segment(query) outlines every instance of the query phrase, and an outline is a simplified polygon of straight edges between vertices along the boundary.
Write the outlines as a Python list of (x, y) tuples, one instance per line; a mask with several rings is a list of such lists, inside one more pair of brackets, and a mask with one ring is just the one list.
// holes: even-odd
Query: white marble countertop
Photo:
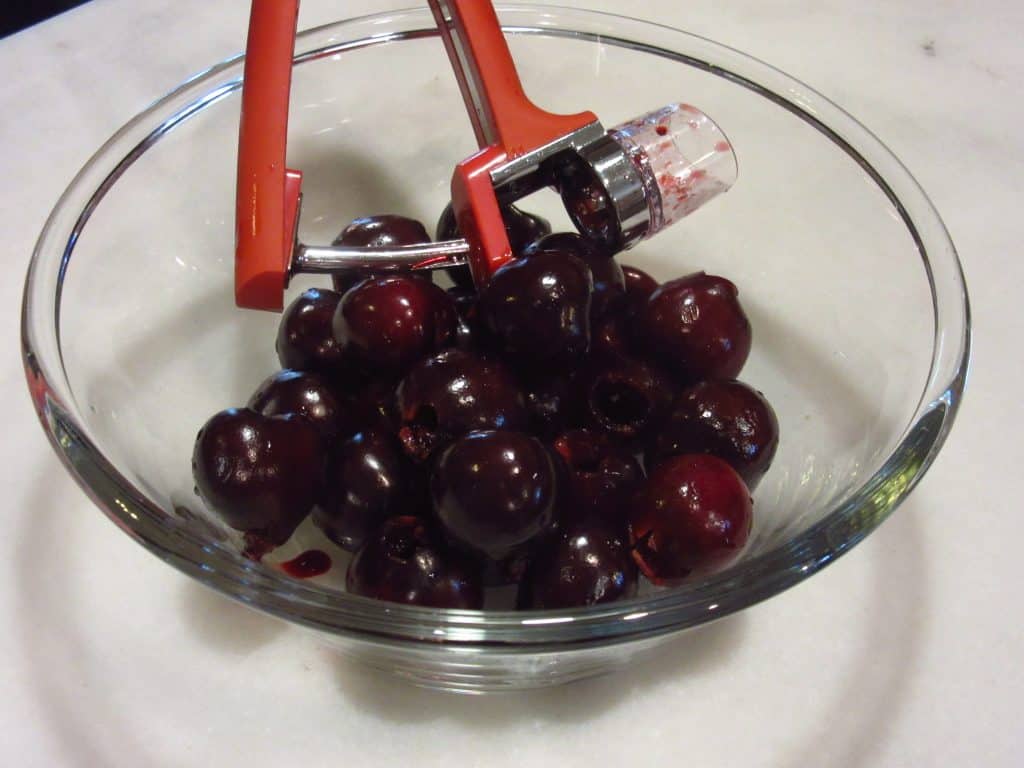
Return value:
[[(62, 189), (94, 149), (132, 115), (198, 69), (243, 47), (248, 7), (246, 0), (99, 0), (0, 43), (0, 231), (3, 235), (1, 398), (8, 403), (0, 460), (5, 500), (1, 590), (0, 765), (141, 766), (502, 765), (787, 766), (1024, 765), (1020, 701), (1024, 688), (1021, 557), (1024, 517), (1011, 481), (1022, 469), (1021, 349), (1024, 260), (1020, 257), (1024, 103), (1024, 5), (1014, 0), (966, 2), (793, 0), (634, 0), (626, 7), (608, 0), (564, 0), (679, 26), (751, 53), (810, 83), (872, 128), (916, 174), (944, 217), (962, 256), (975, 311), (975, 360), (967, 398), (951, 437), (927, 478), (895, 516), (850, 555), (796, 589), (681, 641), (631, 671), (559, 689), (483, 700), (421, 692), (344, 662), (310, 636), (221, 599), (164, 565), (117, 531), (78, 490), (52, 454), (29, 406), (18, 356), (17, 331), (22, 275), (35, 238)], [(392, 0), (304, 0), (300, 27), (389, 7)]]

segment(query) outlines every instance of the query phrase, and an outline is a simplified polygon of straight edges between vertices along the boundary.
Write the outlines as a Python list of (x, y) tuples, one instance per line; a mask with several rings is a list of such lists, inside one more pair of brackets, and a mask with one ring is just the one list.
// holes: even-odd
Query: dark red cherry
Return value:
[[(391, 247), (424, 243), (430, 242), (430, 237), (422, 223), (416, 220), (398, 215), (386, 214), (355, 219), (334, 239), (333, 244), (351, 247)], [(351, 269), (331, 275), (336, 292), (343, 293), (365, 278), (379, 274), (370, 269)]]
[(626, 508), (632, 495), (645, 475), (640, 465), (632, 454), (602, 434), (587, 430), (570, 430), (558, 436), (552, 443), (552, 448), (563, 460), (565, 468), (560, 513), (565, 528), (570, 528), (577, 524), (590, 524), (599, 523), (608, 531), (625, 532)]
[(771, 464), (779, 442), (779, 425), (773, 409), (761, 393), (738, 381), (718, 379), (701, 382), (680, 393), (668, 416), (660, 423), (648, 442), (645, 458), (648, 467), (654, 467), (669, 456), (687, 454), (708, 453), (726, 461), (739, 473), (750, 490), (754, 489)]
[(607, 364), (594, 361), (580, 377), (580, 392), (586, 425), (628, 445), (634, 445), (645, 436), (651, 428), (658, 424), (671, 405), (674, 389), (670, 378), (653, 365), (636, 360), (621, 360)]
[(570, 369), (580, 361), (588, 351), (590, 339), (590, 309), (593, 284), (590, 270), (582, 260), (570, 254), (539, 253), (531, 257), (513, 260), (497, 270), (480, 294), (479, 309), (488, 330), (499, 340), (507, 356), (517, 365), (533, 367), (538, 370)]
[(597, 244), (575, 233), (561, 232), (547, 235), (526, 248), (522, 256), (529, 258), (541, 253), (560, 254), (570, 254), (584, 261), (590, 269), (593, 281), (592, 303), (590, 316), (594, 323), (620, 304), (625, 296), (625, 284), (623, 272), (614, 258)]
[(635, 341), (632, 331), (637, 313), (658, 286), (657, 282), (647, 274), (633, 267), (621, 266), (625, 287), (625, 296), (617, 299), (608, 313), (595, 322), (592, 332), (591, 353), (593, 357), (610, 363), (632, 359), (643, 356), (643, 351)]
[[(436, 225), (436, 241), (446, 241), (458, 239), (462, 237), (450, 202), (444, 209)], [(468, 266), (460, 266), (447, 269), (446, 273), (452, 281), (455, 287), (475, 292), (475, 285)]]
[(644, 304), (650, 296), (659, 286), (658, 282), (647, 273), (633, 266), (622, 264), (621, 269), (623, 274), (626, 294), (626, 301), (630, 308), (635, 310)]
[(321, 373), (331, 378), (347, 376), (349, 362), (342, 347), (335, 338), (332, 327), (333, 317), (341, 299), (341, 295), (331, 290), (312, 288), (303, 292), (285, 309), (279, 324), (276, 346), (278, 357), (283, 368)]
[(400, 424), (395, 398), (395, 391), (400, 380), (395, 376), (379, 373), (368, 381), (353, 397), (352, 412), (358, 426), (356, 431), (371, 428), (397, 432)]
[(432, 242), (429, 234), (421, 222), (405, 216), (390, 214), (384, 214), (354, 219), (335, 239), (334, 244), (355, 247), (392, 247)]
[(549, 451), (555, 465), (556, 485), (559, 491), (555, 503), (555, 513), (549, 525), (536, 536), (525, 543), (511, 549), (509, 553), (496, 560), (488, 557), (481, 558), (483, 566), (483, 581), (485, 587), (501, 587), (520, 584), (530, 564), (540, 551), (559, 535), (561, 526), (561, 511), (560, 502), (564, 478), (564, 466), (557, 455)]
[[(543, 217), (523, 211), (512, 204), (501, 207), (502, 216), (513, 254), (518, 256), (528, 245), (546, 235), (552, 232), (550, 223)], [(457, 225), (452, 207), (449, 203), (445, 208), (438, 221), (436, 229), (436, 240), (441, 241), (455, 239), (462, 237)]]
[(339, 437), (347, 437), (355, 432), (359, 424), (359, 419), (350, 402), (336, 394), (326, 379), (315, 373), (283, 370), (267, 378), (249, 400), (248, 407), (268, 417), (293, 413), (304, 417), (317, 426), (325, 440), (325, 444), (330, 445)]
[(695, 381), (711, 378), (735, 378), (743, 367), (751, 347), (751, 325), (737, 298), (738, 292), (734, 284), (723, 278), (700, 272), (662, 284), (649, 298), (638, 314), (636, 330), (639, 342), (643, 344), (650, 355), (683, 380)]
[(351, 561), (346, 576), (346, 588), (350, 593), (385, 601), (437, 608), (466, 609), (480, 609), (483, 605), (483, 592), (477, 567), (470, 559), (448, 547), (424, 519), (410, 516), (398, 516), (385, 521), (380, 529), (367, 539)]
[(505, 225), (507, 235), (514, 255), (518, 255), (531, 243), (550, 233), (552, 229), (549, 221), (541, 216), (523, 211), (512, 204), (502, 207), (502, 215)]
[[(551, 224), (541, 216), (523, 211), (514, 205), (510, 204), (501, 208), (507, 236), (514, 256), (518, 257), (529, 244), (551, 232)], [(456, 239), (462, 237), (457, 225), (452, 207), (449, 203), (445, 208), (438, 221), (436, 229), (436, 239), (440, 241)], [(455, 285), (466, 288), (474, 288), (472, 278), (467, 267), (460, 267), (447, 270)]]
[(738, 474), (725, 462), (713, 456), (700, 454), (671, 457), (654, 469), (636, 493), (629, 508), (630, 541), (634, 558), (642, 573), (656, 585), (673, 585), (694, 572), (703, 572), (723, 566), (741, 550), (747, 541), (752, 525), (752, 503), (749, 491)]
[(406, 454), (418, 461), (424, 461), (437, 449), (445, 447), (455, 439), (473, 430), (494, 429), (524, 430), (529, 427), (529, 419), (523, 397), (510, 371), (498, 360), (482, 357), (462, 350), (452, 349), (420, 362), (412, 368), (397, 390), (397, 402), (401, 424), (399, 436)]
[(194, 448), (192, 466), (197, 489), (206, 504), (232, 528), (247, 533), (254, 551), (264, 552), (285, 542), (310, 511), (320, 492), (323, 474), (323, 440), (314, 424), (300, 415), (266, 416), (249, 409), (228, 409), (213, 416), (198, 433)]
[(331, 275), (332, 283), (334, 290), (342, 295), (355, 286), (367, 279), (374, 277), (381, 276), (382, 272), (367, 268), (351, 268), (336, 272)]
[(418, 511), (416, 502), (411, 498), (413, 489), (413, 469), (394, 436), (381, 429), (369, 429), (355, 435), (340, 445), (328, 459), (325, 475), (324, 502), (314, 510), (313, 521), (333, 541), (343, 548), (354, 552), (388, 518), (401, 513), (410, 514)]
[(540, 435), (550, 437), (577, 423), (582, 414), (578, 407), (576, 386), (572, 372), (564, 373), (560, 372), (552, 373), (533, 371), (526, 371), (519, 376), (519, 381), (531, 419), (534, 432)]
[(471, 288), (465, 288), (457, 285), (448, 289), (447, 292), (454, 302), (460, 320), (467, 324), (476, 321), (477, 316), (476, 305), (478, 296), (475, 290)]
[(454, 338), (457, 320), (457, 314), (452, 300), (443, 289), (422, 278), (410, 275), (391, 275), (365, 280), (346, 292), (334, 315), (333, 328), (335, 337), (342, 346), (352, 351), (353, 356), (370, 366), (385, 372), (402, 373), (421, 358), (439, 351)]
[(492, 560), (488, 558), (483, 558), (483, 582), (485, 587), (503, 587), (519, 584), (525, 576), (536, 550), (542, 546), (541, 541), (545, 538), (543, 533), (535, 539), (515, 549), (509, 554), (499, 560)]
[(636, 351), (632, 336), (629, 331), (631, 316), (625, 312), (611, 312), (596, 323), (592, 329), (591, 350), (592, 358), (605, 364), (613, 364), (630, 361), (636, 358)]
[(623, 277), (623, 271), (613, 257), (600, 255), (586, 260), (591, 272), (594, 276), (594, 304), (590, 314), (595, 320), (603, 317), (620, 305), (626, 297), (626, 282)]
[(495, 342), (481, 321), (478, 309), (478, 295), (475, 289), (457, 285), (447, 290), (452, 298), (459, 316), (454, 345), (458, 348), (470, 352), (486, 353), (493, 350)]
[(484, 431), (469, 433), (451, 445), (439, 457), (431, 477), (431, 494), (435, 512), (446, 534), (454, 541), (472, 551), (485, 554), (493, 559), (499, 559), (548, 530), (554, 520), (557, 486), (555, 466), (550, 453), (537, 439), (523, 433), (508, 431)]
[(563, 609), (607, 603), (634, 596), (637, 589), (637, 570), (624, 536), (592, 523), (572, 527), (541, 552), (530, 564), (520, 587), (517, 607), (529, 610)]
[(448, 203), (443, 210), (437, 222), (435, 230), (435, 241), (446, 241), (460, 238), (461, 235), (452, 205)]

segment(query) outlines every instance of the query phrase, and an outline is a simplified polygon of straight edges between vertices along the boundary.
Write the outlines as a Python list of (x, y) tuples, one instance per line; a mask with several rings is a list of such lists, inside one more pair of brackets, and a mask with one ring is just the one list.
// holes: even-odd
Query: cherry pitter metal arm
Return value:
[(472, 123), (479, 150), (456, 165), (451, 182), (451, 201), (462, 239), (390, 248), (307, 245), (298, 239), (302, 172), (287, 167), (287, 122), (298, 0), (253, 0), (245, 59), (239, 139), (236, 214), (235, 294), (238, 307), (281, 311), (288, 280), (295, 273), (331, 273), (353, 268), (434, 269), (468, 265), (477, 286), (485, 284), (496, 270), (513, 258), (500, 208), (549, 185), (560, 192), (570, 218), (583, 235), (598, 241), (613, 254), (665, 229), (732, 185), (737, 175), (737, 160), (728, 139), (712, 120), (690, 104), (673, 103), (606, 130), (594, 113), (554, 114), (536, 107), (525, 93), (491, 0), (428, 0)]

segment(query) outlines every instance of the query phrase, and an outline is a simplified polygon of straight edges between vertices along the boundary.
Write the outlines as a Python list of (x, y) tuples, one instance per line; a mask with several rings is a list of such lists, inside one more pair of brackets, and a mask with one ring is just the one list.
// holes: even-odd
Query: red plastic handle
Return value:
[(477, 285), (483, 284), (497, 268), (513, 257), (489, 174), (494, 167), (552, 142), (597, 120), (592, 112), (558, 116), (538, 108), (526, 96), (498, 19), (490, 0), (428, 0), (457, 78), (481, 151), (459, 164), (452, 179), (452, 201), (459, 227), (471, 246), (470, 266)]
[(282, 310), (285, 282), (294, 244), (294, 229), (298, 211), (301, 173), (286, 168), (287, 125), (292, 65), (299, 0), (252, 0), (243, 82), (239, 141), (236, 212), (235, 296), (238, 307), (271, 310)]
[(490, 0), (428, 0), (450, 58), (472, 121), (480, 148), (498, 145), (511, 159), (539, 147), (598, 119), (590, 112), (568, 115), (553, 114), (539, 108), (526, 96), (498, 19)]
[[(242, 93), (236, 199), (235, 295), (238, 307), (280, 311), (294, 243), (302, 173), (286, 168), (287, 123), (298, 0), (252, 0)], [(489, 174), (496, 166), (543, 146), (598, 119), (591, 112), (559, 116), (536, 107), (525, 95), (507, 44), (490, 0), (428, 0), (443, 38), (482, 150), (458, 165), (452, 180), (452, 200), (460, 228), (471, 245), (470, 264), (475, 280), (480, 285), (513, 256)]]

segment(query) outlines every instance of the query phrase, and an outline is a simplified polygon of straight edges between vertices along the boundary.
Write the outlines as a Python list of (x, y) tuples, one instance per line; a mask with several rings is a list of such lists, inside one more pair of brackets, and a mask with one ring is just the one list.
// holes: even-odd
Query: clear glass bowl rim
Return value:
[[(661, 55), (728, 79), (759, 94), (813, 125), (862, 166), (893, 202), (917, 244), (930, 283), (935, 317), (935, 341), (928, 379), (913, 416), (891, 455), (852, 495), (809, 528), (774, 549), (683, 587), (614, 604), (563, 611), (530, 612), (437, 610), (379, 602), (292, 580), (187, 530), (124, 477), (90, 441), (76, 411), (59, 350), (60, 285), (79, 232), (116, 178), (169, 127), (238, 87), (238, 76), (210, 92), (203, 89), (244, 58), (240, 54), (196, 75), (132, 119), (96, 152), (63, 193), (42, 231), (30, 261), (23, 299), (21, 336), (23, 361), (33, 403), (54, 449), (83, 490), (124, 531), (171, 565), (226, 595), (275, 616), (322, 631), (405, 648), (415, 643), (425, 648), (529, 653), (616, 643), (674, 632), (714, 620), (766, 599), (802, 581), (850, 549), (883, 522), (923, 477), (948, 435), (964, 392), (970, 355), (970, 308), (961, 266), (946, 229), (927, 196), (900, 161), (864, 126), (816, 91), (767, 64), (715, 42), (670, 27), (618, 15), (553, 6), (517, 5), (498, 8), (507, 33), (585, 38)], [(410, 9), (339, 21), (301, 32), (296, 41), (296, 64), (349, 48), (437, 34), (427, 9)], [(57, 295), (47, 295), (39, 286), (40, 261), (55, 249), (61, 256)], [(347, 40), (344, 30), (371, 26), (373, 36)], [(171, 119), (145, 130), (152, 117), (176, 106)], [(56, 336), (56, 355), (39, 341)], [(127, 142), (132, 148), (122, 158), (110, 155)], [(315, 47), (336, 32), (344, 39)], [(649, 42), (671, 38), (672, 48)], [(67, 225), (69, 207), (78, 213)]]

